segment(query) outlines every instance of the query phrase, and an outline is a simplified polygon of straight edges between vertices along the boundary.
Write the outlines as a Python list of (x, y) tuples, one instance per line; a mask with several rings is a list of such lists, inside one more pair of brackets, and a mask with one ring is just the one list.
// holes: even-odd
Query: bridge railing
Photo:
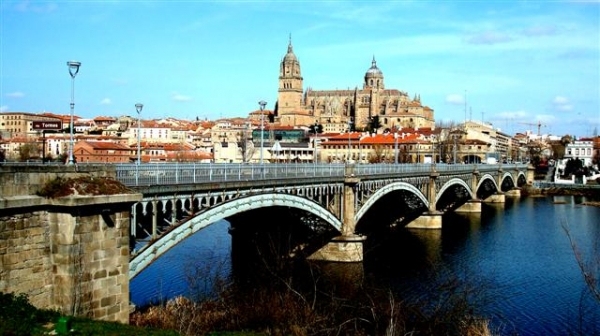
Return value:
[[(347, 173), (345, 164), (272, 164), (210, 163), (149, 163), (147, 164), (116, 164), (117, 179), (127, 186), (138, 186), (188, 184), (261, 180), (272, 180), (296, 178), (327, 177), (342, 177)], [(501, 167), (506, 168), (513, 167), (525, 169), (526, 165), (492, 165), (486, 164), (482, 165), (462, 164), (420, 164), (357, 164), (350, 166), (352, 174), (356, 176), (370, 176), (383, 174), (426, 173), (434, 169), (439, 172), (450, 172), (461, 173), (472, 172), (477, 168), (483, 171), (497, 170)]]
[(273, 180), (291, 178), (330, 177), (340, 177), (344, 175), (344, 164), (262, 164), (200, 163), (152, 163), (148, 164), (116, 164), (116, 179), (128, 186), (166, 185), (245, 181), (256, 180)]
[(353, 172), (355, 176), (366, 176), (382, 174), (388, 174), (419, 173), (425, 173), (433, 171), (434, 169), (439, 172), (467, 173), (472, 172), (476, 169), (483, 171), (493, 171), (501, 168), (505, 169), (512, 168), (525, 169), (527, 165), (525, 164), (471, 164), (449, 164), (437, 163), (433, 165), (429, 163), (416, 163), (414, 164), (365, 164), (355, 165)]

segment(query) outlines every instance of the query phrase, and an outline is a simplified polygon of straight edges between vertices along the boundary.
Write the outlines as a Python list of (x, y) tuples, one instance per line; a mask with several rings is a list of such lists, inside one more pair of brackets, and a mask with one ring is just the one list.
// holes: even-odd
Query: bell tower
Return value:
[(302, 106), (303, 88), (303, 79), (301, 75), (301, 71), (299, 61), (294, 53), (290, 34), (290, 37), (287, 52), (280, 64), (279, 86), (278, 93), (278, 115), (280, 116), (291, 113)]

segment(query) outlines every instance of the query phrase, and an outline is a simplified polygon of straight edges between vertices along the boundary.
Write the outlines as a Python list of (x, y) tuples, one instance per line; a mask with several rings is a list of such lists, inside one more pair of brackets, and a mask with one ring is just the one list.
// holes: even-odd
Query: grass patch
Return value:
[[(61, 317), (60, 313), (56, 311), (43, 309), (38, 309), (29, 303), (28, 299), (25, 294), (0, 293), (0, 335), (9, 336), (29, 336), (48, 335), (55, 330), (56, 324)], [(132, 326), (115, 322), (97, 321), (86, 318), (70, 318), (70, 331), (67, 335), (104, 335), (108, 336), (127, 335), (135, 336), (139, 335), (160, 336), (175, 336), (180, 334), (175, 331)]]

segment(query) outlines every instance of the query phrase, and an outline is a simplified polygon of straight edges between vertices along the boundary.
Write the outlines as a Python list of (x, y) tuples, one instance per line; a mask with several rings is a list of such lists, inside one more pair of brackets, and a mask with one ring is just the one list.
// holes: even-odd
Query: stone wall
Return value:
[(37, 307), (50, 306), (47, 304), (51, 301), (52, 285), (52, 264), (49, 251), (50, 226), (46, 222), (47, 212), (36, 212), (34, 213), (17, 213), (7, 216), (0, 216), (0, 292), (15, 292), (28, 294), (30, 302)]
[(116, 177), (115, 167), (112, 165), (26, 165), (20, 166), (4, 165), (0, 164), (0, 199), (8, 197), (33, 195), (48, 181), (60, 177), (73, 177), (85, 175), (90, 175), (96, 177)]
[[(0, 193), (0, 292), (26, 293), (35, 307), (57, 309), (66, 314), (127, 323), (129, 319), (129, 246), (130, 212), (132, 204), (141, 200), (141, 194), (129, 194), (90, 196), (74, 196), (51, 199), (24, 194), (14, 187), (10, 197)], [(39, 171), (31, 174), (33, 184), (50, 179)], [(18, 173), (11, 181), (27, 183), (26, 174)], [(0, 181), (4, 184), (11, 179), (0, 171)], [(91, 173), (102, 176), (107, 171), (101, 170)], [(29, 188), (26, 192), (34, 194), (36, 189)], [(55, 172), (50, 176), (56, 176), (65, 173)], [(75, 177), (82, 172), (75, 172)], [(9, 189), (2, 186), (3, 191)]]

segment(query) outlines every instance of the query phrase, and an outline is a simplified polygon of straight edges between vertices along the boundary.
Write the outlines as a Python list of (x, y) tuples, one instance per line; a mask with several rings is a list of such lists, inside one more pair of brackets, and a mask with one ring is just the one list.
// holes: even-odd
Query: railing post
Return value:
[(194, 161), (192, 169), (192, 174), (193, 182), (196, 183), (196, 166)]
[(429, 177), (428, 192), (429, 212), (435, 212), (436, 210), (436, 192), (437, 194), (436, 187), (436, 179), (440, 176), (439, 172), (436, 171), (435, 166), (436, 165), (432, 165), (431, 168), (431, 172)]
[(480, 173), (477, 168), (477, 165), (475, 165), (472, 174), (473, 175), (471, 181), (472, 199), (477, 199), (477, 188), (479, 181), (479, 177)]
[(154, 169), (155, 177), (156, 181), (156, 185), (160, 185), (159, 180), (158, 164), (155, 164)]
[(156, 197), (153, 201), (152, 199), (152, 228), (151, 237), (152, 239), (156, 239), (157, 237), (157, 227), (158, 217), (157, 205), (157, 201)]

